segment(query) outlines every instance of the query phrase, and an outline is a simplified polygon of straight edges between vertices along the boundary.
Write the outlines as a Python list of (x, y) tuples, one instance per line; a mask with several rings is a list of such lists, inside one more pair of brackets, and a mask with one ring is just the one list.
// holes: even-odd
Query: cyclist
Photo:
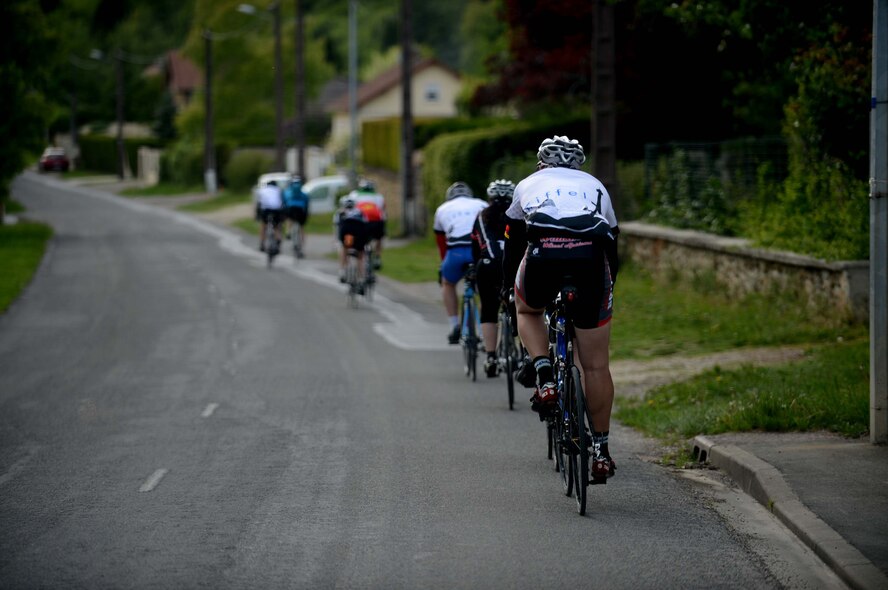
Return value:
[(281, 234), (280, 227), (283, 220), (283, 204), (281, 191), (276, 181), (272, 180), (259, 188), (257, 197), (256, 210), (256, 218), (260, 223), (260, 251), (265, 252), (265, 247), (264, 238), (268, 220), (273, 223), (274, 233), (276, 244), (279, 246), (281, 239)]
[[(286, 216), (289, 221), (291, 230), (293, 225), (297, 223), (302, 230), (309, 217), (309, 199), (306, 193), (302, 189), (302, 181), (301, 177), (297, 175), (293, 175), (290, 182), (283, 191), (282, 196), (284, 208)], [(298, 258), (304, 258), (305, 232), (299, 230), (298, 235)]]
[(456, 284), (463, 278), (466, 266), (472, 262), (471, 233), (474, 222), (479, 212), (488, 205), (485, 201), (475, 198), (471, 189), (465, 182), (457, 181), (448, 188), (445, 195), (445, 201), (435, 211), (433, 227), (442, 263), (439, 272), (443, 302), (450, 326), (448, 337), (449, 344), (458, 344), (460, 335), (459, 320), (457, 313)]
[(363, 178), (359, 183), (357, 189), (348, 194), (353, 197), (357, 205), (363, 212), (367, 221), (368, 239), (375, 244), (376, 257), (373, 267), (378, 270), (381, 266), (382, 242), (386, 232), (386, 223), (385, 200), (383, 196), (376, 191), (374, 182)]
[(613, 300), (613, 286), (618, 268), (616, 235), (620, 232), (608, 192), (599, 180), (579, 168), (586, 159), (579, 143), (564, 136), (554, 136), (543, 141), (539, 147), (537, 171), (516, 185), (513, 202), (507, 210), (508, 222), (504, 271), (507, 281), (514, 277), (519, 334), (532, 359), (537, 378), (537, 391), (532, 399), (534, 409), (544, 414), (551, 411), (556, 395), (552, 365), (547, 354), (548, 338), (543, 319), (544, 307), (553, 300), (568, 275), (577, 290), (580, 303), (573, 312), (579, 363), (582, 367), (584, 389), (593, 430), (592, 439), (596, 449), (591, 462), (592, 476), (599, 477), (613, 475), (615, 467), (608, 448), (609, 425), (614, 393), (613, 381), (609, 369), (609, 342)]
[(511, 204), (515, 187), (514, 183), (509, 180), (502, 179), (492, 181), (487, 188), (489, 206), (479, 213), (474, 223), (472, 234), (472, 242), (473, 258), (476, 263), (476, 279), (477, 289), (480, 296), (480, 318), (482, 338), (487, 355), (484, 368), (489, 379), (498, 376), (498, 365), (496, 356), (497, 322), (503, 282), (502, 265), (506, 223), (505, 211)]
[(346, 264), (349, 249), (355, 249), (358, 259), (358, 281), (359, 285), (358, 292), (363, 294), (363, 263), (364, 247), (368, 240), (367, 222), (363, 212), (357, 205), (353, 197), (346, 195), (340, 200), (341, 206), (334, 215), (334, 224), (336, 228), (339, 244), (340, 282), (346, 283)]

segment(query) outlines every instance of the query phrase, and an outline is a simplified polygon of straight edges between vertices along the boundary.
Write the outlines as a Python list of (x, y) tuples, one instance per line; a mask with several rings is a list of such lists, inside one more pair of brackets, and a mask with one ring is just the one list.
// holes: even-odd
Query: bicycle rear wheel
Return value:
[(474, 306), (471, 300), (466, 300), (464, 306), (464, 331), (465, 335), (463, 339), (464, 363), (464, 368), (466, 376), (476, 382), (477, 374), (477, 361), (478, 341), (475, 328), (475, 315)]
[(299, 261), (297, 260), (303, 257), (301, 234), (301, 228), (300, 224), (293, 221), (291, 229), (291, 236), (294, 260)]
[(357, 307), (358, 284), (357, 273), (357, 258), (350, 253), (347, 256), (346, 281), (348, 288), (347, 293), (348, 305), (353, 308)]
[(506, 375), (509, 410), (514, 410), (514, 373), (516, 369), (516, 349), (512, 332), (511, 319), (508, 313), (502, 313), (500, 320), (500, 359)]
[(558, 405), (556, 410), (557, 414), (554, 420), (554, 427), (555, 451), (557, 466), (556, 470), (560, 475), (565, 496), (571, 496), (573, 491), (575, 464), (571, 459), (570, 438), (568, 414), (566, 410), (568, 401), (561, 390)]
[(578, 367), (572, 366), (569, 373), (567, 385), (572, 399), (570, 426), (572, 443), (574, 447), (573, 458), (576, 467), (573, 474), (576, 496), (577, 510), (580, 515), (585, 515), (587, 503), (587, 488), (589, 484), (589, 442), (590, 432), (585, 400), (580, 373)]
[(274, 226), (270, 218), (266, 224), (265, 243), (265, 249), (267, 256), (267, 267), (271, 268), (274, 258), (278, 253), (279, 246), (275, 237)]

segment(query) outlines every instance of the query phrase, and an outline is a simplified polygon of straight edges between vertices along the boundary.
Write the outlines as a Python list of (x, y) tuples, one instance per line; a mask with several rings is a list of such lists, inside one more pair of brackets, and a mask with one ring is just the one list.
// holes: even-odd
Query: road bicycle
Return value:
[(568, 276), (560, 292), (556, 297), (553, 310), (548, 316), (550, 349), (557, 390), (557, 400), (554, 415), (547, 417), (547, 446), (551, 455), (554, 450), (556, 469), (560, 474), (565, 495), (575, 495), (578, 513), (583, 516), (586, 512), (588, 484), (606, 483), (606, 479), (590, 480), (589, 467), (591, 440), (591, 422), (588, 415), (580, 370), (574, 362), (575, 329), (572, 317), (572, 311), (577, 302), (577, 293)]
[(514, 410), (514, 398), (515, 374), (524, 355), (523, 347), (517, 337), (517, 328), (511, 311), (514, 307), (514, 293), (510, 293), (509, 299), (501, 302), (499, 314), (499, 329), (496, 352), (499, 371), (506, 374), (509, 410)]
[(378, 255), (374, 246), (375, 241), (371, 240), (365, 245), (364, 252), (364, 296), (368, 301), (372, 301), (372, 295), (376, 280), (376, 272)]
[(354, 308), (358, 307), (358, 295), (364, 295), (364, 285), (359, 276), (359, 251), (353, 247), (354, 237), (350, 234), (346, 234), (343, 239), (343, 243), (346, 248), (346, 261), (345, 276), (347, 288), (347, 298), (348, 306)]
[(302, 247), (302, 226), (294, 220), (291, 224), (290, 232), (290, 236), (292, 243), (294, 261), (297, 261), (305, 256)]
[(477, 378), (477, 358), (480, 339), (478, 335), (478, 318), (475, 297), (475, 268), (473, 264), (468, 264), (465, 268), (462, 304), (460, 340), (463, 352), (465, 375), (475, 381)]
[(269, 211), (265, 213), (265, 232), (263, 240), (264, 248), (267, 258), (267, 267), (271, 268), (275, 257), (280, 253), (280, 244), (275, 235), (275, 230), (277, 226), (274, 212)]

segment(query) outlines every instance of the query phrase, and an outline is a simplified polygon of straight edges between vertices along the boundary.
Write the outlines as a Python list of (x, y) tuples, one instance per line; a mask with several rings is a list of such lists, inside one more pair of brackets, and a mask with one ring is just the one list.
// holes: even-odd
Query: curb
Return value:
[(844, 581), (856, 590), (883, 590), (888, 587), (888, 577), (862, 554), (803, 504), (787, 483), (780, 472), (769, 463), (734, 445), (719, 445), (704, 436), (696, 436), (693, 441), (692, 455), (700, 462), (708, 463), (724, 471), (748, 494), (770, 511), (819, 557)]

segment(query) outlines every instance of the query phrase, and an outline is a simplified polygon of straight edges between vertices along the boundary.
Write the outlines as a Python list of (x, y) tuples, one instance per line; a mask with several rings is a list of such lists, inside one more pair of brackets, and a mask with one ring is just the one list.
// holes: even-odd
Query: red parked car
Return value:
[(38, 168), (40, 172), (55, 171), (67, 172), (70, 166), (70, 162), (64, 149), (59, 147), (47, 147), (39, 159)]

